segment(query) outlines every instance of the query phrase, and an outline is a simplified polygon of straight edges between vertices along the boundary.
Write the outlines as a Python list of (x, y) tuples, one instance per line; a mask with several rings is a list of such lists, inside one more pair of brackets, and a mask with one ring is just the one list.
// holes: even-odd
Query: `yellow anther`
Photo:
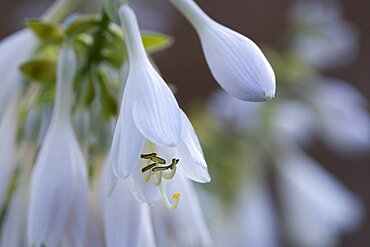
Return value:
[(159, 157), (155, 156), (156, 157), (151, 157), (150, 160), (156, 163), (161, 164), (166, 164), (166, 161), (163, 159)]

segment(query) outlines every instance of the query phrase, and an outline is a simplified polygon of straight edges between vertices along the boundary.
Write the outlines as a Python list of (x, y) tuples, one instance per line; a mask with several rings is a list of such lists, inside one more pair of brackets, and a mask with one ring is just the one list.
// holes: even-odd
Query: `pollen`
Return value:
[(175, 194), (174, 193), (172, 197), (174, 198), (172, 199), (179, 200), (180, 198), (180, 193), (176, 193)]

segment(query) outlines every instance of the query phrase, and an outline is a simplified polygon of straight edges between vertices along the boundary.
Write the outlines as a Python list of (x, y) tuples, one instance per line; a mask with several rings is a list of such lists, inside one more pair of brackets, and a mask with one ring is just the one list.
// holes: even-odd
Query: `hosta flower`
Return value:
[(30, 31), (26, 30), (22, 30), (8, 37), (0, 42), (0, 74), (2, 75), (0, 79), (0, 120), (3, 112), (6, 106), (7, 102), (10, 98), (10, 92), (22, 82), (22, 76), (19, 70), (19, 66), (29, 58), (28, 55), (30, 55), (32, 51), (35, 47), (37, 41)]
[(350, 154), (369, 151), (370, 145), (370, 117), (367, 108), (368, 103), (365, 97), (357, 90), (349, 84), (339, 80), (329, 79), (324, 79), (315, 85), (312, 94), (312, 101), (318, 114), (318, 127), (325, 141), (332, 147), (338, 150), (342, 153)]
[(319, 68), (330, 68), (351, 63), (356, 56), (359, 44), (358, 39), (358, 33), (355, 27), (350, 23), (346, 21), (341, 12), (341, 7), (337, 1), (294, 1), (292, 12), (292, 23), (294, 23), (294, 27), (293, 31), (295, 35), (292, 40), (292, 47), (294, 51), (301, 55), (309, 62), (313, 65)]
[(142, 43), (136, 18), (134, 12), (126, 4), (120, 8), (121, 21), (125, 35), (125, 39), (129, 56), (130, 68), (123, 96), (120, 114), (113, 139), (112, 150), (112, 167), (115, 177), (130, 177), (130, 185), (137, 199), (142, 202), (152, 203), (158, 199), (160, 194), (168, 206), (175, 208), (180, 196), (174, 193), (174, 204), (170, 203), (164, 189), (164, 180), (169, 180), (173, 178), (177, 169), (189, 178), (199, 182), (208, 182), (210, 179), (205, 161), (196, 135), (188, 119), (180, 109), (171, 91), (149, 62)]
[(16, 89), (10, 94), (11, 98), (6, 107), (3, 118), (0, 121), (0, 170), (1, 168), (0, 177), (0, 208), (3, 207), (6, 200), (8, 186), (11, 180), (16, 167), (16, 144), (17, 122), (18, 108), (17, 110), (18, 101), (20, 100), (19, 89)]
[(44, 245), (49, 247), (60, 246), (84, 246), (84, 242), (86, 231), (87, 213), (89, 212), (88, 195), (88, 184), (86, 166), (77, 140), (70, 121), (71, 90), (76, 72), (77, 61), (74, 53), (72, 49), (68, 47), (63, 47), (59, 55), (57, 73), (57, 82), (56, 101), (51, 122), (44, 140), (41, 147), (31, 179), (31, 194), (28, 227), (29, 245), (38, 247)]
[(205, 56), (213, 76), (224, 89), (233, 96), (242, 100), (251, 101), (262, 101), (272, 99), (275, 93), (275, 77), (274, 72), (261, 50), (255, 43), (246, 37), (216, 22), (206, 15), (193, 0), (170, 0), (187, 18), (195, 28), (200, 38)]
[(363, 210), (362, 206), (357, 197), (346, 189), (338, 180), (323, 169), (314, 161), (299, 151), (297, 153), (282, 155), (278, 161), (279, 187), (279, 191), (282, 199), (284, 214), (287, 218), (287, 229), (294, 246), (315, 246), (320, 247), (337, 246), (338, 237), (342, 232), (351, 230), (360, 220), (362, 216)]

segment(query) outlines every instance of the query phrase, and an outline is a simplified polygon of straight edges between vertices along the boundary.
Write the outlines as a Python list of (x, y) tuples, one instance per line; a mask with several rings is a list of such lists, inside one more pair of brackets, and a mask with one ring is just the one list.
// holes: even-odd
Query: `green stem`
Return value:
[(54, 2), (42, 16), (41, 18), (45, 21), (58, 22), (62, 21), (70, 12), (74, 10), (74, 9), (79, 3), (83, 1), (84, 0), (58, 0)]

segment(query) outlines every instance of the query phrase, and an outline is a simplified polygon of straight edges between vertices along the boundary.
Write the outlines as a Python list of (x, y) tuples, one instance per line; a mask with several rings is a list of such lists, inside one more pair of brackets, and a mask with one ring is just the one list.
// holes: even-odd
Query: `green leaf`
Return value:
[(57, 24), (53, 23), (42, 22), (41, 20), (31, 20), (27, 22), (27, 25), (36, 36), (40, 39), (44, 41), (49, 40), (58, 40), (62, 39), (63, 35), (63, 31), (61, 27)]
[(142, 32), (142, 39), (144, 46), (147, 51), (147, 52), (152, 53), (164, 50), (171, 46), (173, 43), (173, 38), (170, 36), (164, 34), (153, 32)]
[(42, 83), (48, 83), (55, 80), (56, 67), (56, 63), (54, 61), (46, 60), (39, 60), (35, 59), (25, 63), (20, 67), (21, 72), (28, 78)]

